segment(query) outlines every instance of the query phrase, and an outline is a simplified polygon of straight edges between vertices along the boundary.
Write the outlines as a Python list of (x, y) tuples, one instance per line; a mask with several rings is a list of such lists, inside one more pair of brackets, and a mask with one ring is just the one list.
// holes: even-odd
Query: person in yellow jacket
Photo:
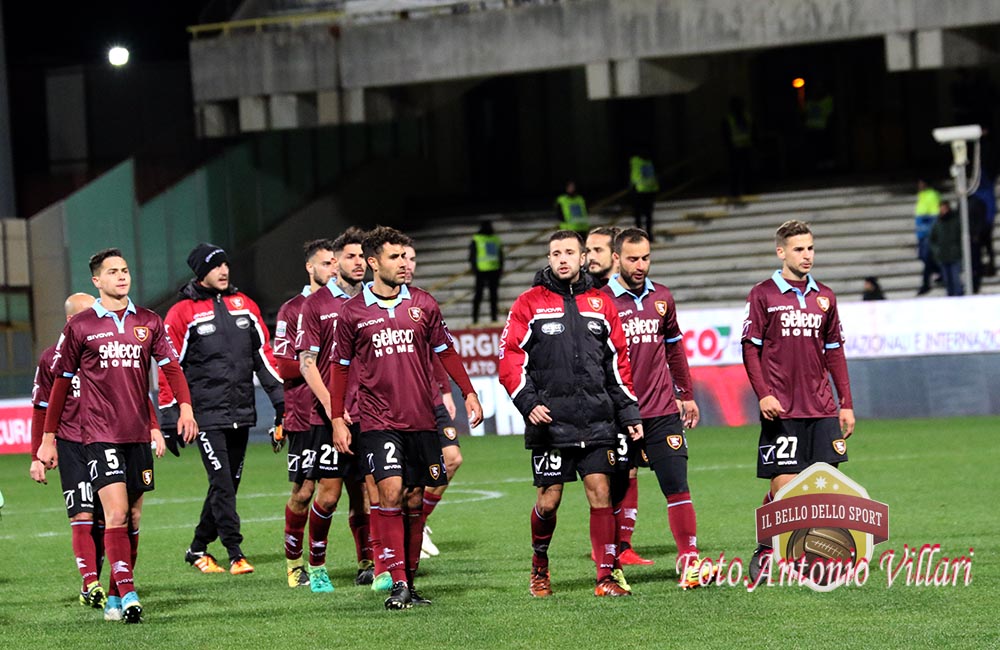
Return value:
[(659, 184), (652, 161), (644, 155), (640, 154), (630, 157), (630, 180), (633, 211), (636, 227), (644, 230), (649, 236), (650, 241), (654, 241), (653, 230), (653, 212), (655, 199), (659, 189)]
[(931, 279), (932, 275), (939, 272), (938, 265), (932, 255), (930, 243), (930, 234), (940, 212), (941, 199), (939, 193), (924, 180), (920, 179), (917, 184), (918, 191), (916, 204), (914, 210), (918, 258), (923, 262), (922, 283), (917, 293), (918, 297), (927, 293), (931, 290)]
[(499, 281), (503, 271), (503, 255), (502, 244), (499, 237), (495, 234), (492, 222), (487, 220), (482, 222), (478, 232), (474, 235), (469, 247), (469, 259), (472, 270), (475, 276), (475, 286), (472, 309), (472, 320), (474, 324), (479, 321), (480, 305), (484, 289), (488, 288), (489, 294), (491, 321), (496, 322), (498, 318), (498, 293)]
[(586, 202), (583, 197), (577, 194), (575, 182), (571, 180), (566, 183), (565, 193), (557, 197), (555, 204), (556, 217), (559, 222), (559, 229), (575, 231), (586, 237), (590, 228), (589, 216), (587, 211)]

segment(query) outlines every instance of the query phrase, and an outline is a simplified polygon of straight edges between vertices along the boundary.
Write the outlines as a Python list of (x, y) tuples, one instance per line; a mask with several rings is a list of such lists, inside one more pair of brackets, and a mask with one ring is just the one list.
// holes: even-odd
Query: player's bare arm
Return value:
[(44, 484), (47, 484), (46, 473), (43, 463), (39, 460), (33, 460), (30, 465), (29, 472), (30, 477), (36, 482)]
[(55, 432), (45, 432), (42, 437), (42, 441), (39, 447), (37, 455), (39, 460), (45, 468), (52, 469), (58, 467), (58, 456), (55, 443)]
[(454, 398), (450, 393), (446, 392), (442, 394), (442, 400), (450, 418), (455, 419), (457, 411), (455, 402)]
[(343, 417), (332, 418), (333, 440), (334, 448), (340, 453), (345, 453), (354, 456), (354, 452), (350, 449), (352, 437), (348, 426)]
[(535, 406), (528, 415), (529, 422), (534, 425), (548, 424), (553, 421), (550, 415), (550, 410), (545, 406), (540, 404)]
[(329, 418), (333, 419), (333, 415), (331, 411), (330, 396), (327, 386), (323, 380), (317, 364), (317, 353), (310, 350), (304, 350), (299, 353), (300, 365), (300, 371), (307, 384), (310, 388), (323, 407), (325, 412)]
[(680, 404), (683, 424), (686, 429), (692, 429), (696, 427), (700, 420), (700, 411), (695, 401), (693, 400), (682, 400)]
[(193, 414), (193, 409), (189, 403), (179, 403), (180, 414), (177, 423), (177, 432), (181, 435), (186, 444), (192, 442), (198, 433), (199, 428)]
[(853, 433), (855, 428), (855, 419), (854, 410), (845, 408), (839, 410), (839, 419), (840, 427), (845, 439), (850, 437)]
[(477, 393), (471, 392), (466, 396), (465, 400), (468, 419), (469, 419), (470, 427), (476, 427), (482, 422), (483, 416), (482, 408), (480, 402), (479, 402)]

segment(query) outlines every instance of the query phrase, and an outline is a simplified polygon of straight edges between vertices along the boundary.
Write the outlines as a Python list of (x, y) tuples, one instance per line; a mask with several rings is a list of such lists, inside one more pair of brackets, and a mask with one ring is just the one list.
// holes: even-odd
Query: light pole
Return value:
[(978, 179), (980, 173), (979, 144), (982, 133), (981, 125), (966, 125), (962, 126), (935, 128), (932, 133), (938, 143), (950, 143), (953, 155), (953, 163), (950, 169), (951, 175), (956, 180), (956, 191), (959, 198), (962, 245), (962, 266), (964, 295), (973, 295), (971, 246), (968, 206), (968, 189), (965, 169), (968, 161), (967, 141), (973, 141), (975, 146), (974, 177)]

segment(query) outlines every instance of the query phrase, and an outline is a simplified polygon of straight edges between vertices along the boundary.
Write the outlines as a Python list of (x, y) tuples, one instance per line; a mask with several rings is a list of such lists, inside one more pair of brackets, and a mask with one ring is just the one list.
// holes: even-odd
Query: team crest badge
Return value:
[(817, 304), (822, 311), (827, 312), (830, 306), (830, 299), (824, 296), (818, 296), (817, 299)]
[(832, 445), (835, 451), (840, 455), (846, 454), (847, 447), (845, 439), (837, 439), (832, 441)]
[(417, 307), (409, 307), (408, 310), (409, 317), (415, 322), (419, 322), (422, 314), (421, 308)]
[(443, 430), (445, 437), (450, 440), (455, 440), (457, 437), (457, 429), (454, 427), (445, 427)]
[(147, 469), (142, 471), (142, 479), (145, 485), (152, 485), (153, 473), (151, 469)]
[(592, 309), (596, 311), (602, 309), (603, 303), (603, 299), (598, 297), (589, 297), (588, 301)]
[(655, 308), (657, 312), (660, 316), (665, 316), (667, 312), (667, 302), (662, 300), (657, 300), (654, 304)]
[(242, 297), (238, 296), (233, 296), (230, 301), (232, 306), (236, 309), (242, 309), (244, 306), (244, 301)]
[(429, 466), (429, 470), (430, 474), (434, 480), (440, 479), (441, 473), (441, 466), (438, 464), (434, 464)]
[(135, 337), (138, 341), (142, 342), (146, 341), (149, 335), (149, 328), (145, 326), (138, 326), (133, 328), (133, 332)]
[(616, 464), (616, 459), (615, 452), (612, 450), (608, 450), (607, 453), (609, 464), (612, 465), (612, 466)]
[(668, 435), (666, 439), (667, 444), (673, 449), (676, 450), (680, 449), (683, 443), (683, 436), (675, 434), (673, 435)]

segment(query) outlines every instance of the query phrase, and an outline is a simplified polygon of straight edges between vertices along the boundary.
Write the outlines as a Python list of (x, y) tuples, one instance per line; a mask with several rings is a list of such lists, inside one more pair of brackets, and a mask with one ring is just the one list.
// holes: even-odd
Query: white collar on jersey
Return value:
[[(782, 277), (781, 271), (780, 269), (774, 272), (772, 279), (782, 293), (784, 293), (796, 289), (789, 282)], [(811, 274), (806, 274), (807, 281), (805, 294), (807, 294), (810, 290), (818, 292), (819, 291), (818, 286)]]
[(622, 285), (622, 283), (618, 281), (620, 274), (614, 274), (608, 283), (614, 296), (619, 297), (624, 294), (627, 293), (640, 301), (649, 293), (655, 289), (653, 283), (647, 276), (645, 279), (644, 289), (641, 295), (637, 296)]
[(339, 297), (350, 298), (337, 283), (335, 278), (331, 278), (325, 286), (326, 286), (334, 297)]
[(304, 297), (308, 297), (311, 293), (311, 285), (304, 285), (300, 295)]
[[(99, 317), (104, 317), (110, 314), (117, 315), (105, 308), (101, 303), (101, 299), (97, 299), (92, 307)], [(127, 302), (126, 312), (137, 313), (136, 308), (130, 297)]]
[(400, 304), (403, 299), (408, 300), (412, 297), (406, 284), (400, 286), (400, 291), (395, 299), (388, 301), (379, 298), (370, 290), (373, 282), (369, 282), (364, 285), (362, 292), (367, 307), (377, 303), (380, 307), (387, 308), (392, 308)]

